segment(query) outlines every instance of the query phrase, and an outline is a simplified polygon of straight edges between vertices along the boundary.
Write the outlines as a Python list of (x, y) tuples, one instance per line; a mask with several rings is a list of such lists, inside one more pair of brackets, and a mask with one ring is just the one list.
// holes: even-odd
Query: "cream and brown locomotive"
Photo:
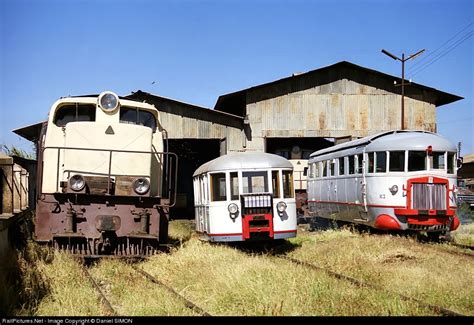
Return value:
[(293, 166), (288, 160), (277, 155), (258, 152), (240, 152), (229, 154), (219, 157), (204, 164), (197, 169), (193, 175), (196, 230), (204, 240), (219, 242), (226, 242), (256, 240), (271, 240), (295, 237), (297, 232), (296, 207), (293, 177)]
[(120, 98), (112, 92), (107, 91), (95, 96), (61, 98), (52, 105), (47, 122), (43, 124), (38, 145), (37, 203), (35, 221), (35, 240), (42, 243), (48, 243), (71, 252), (86, 255), (114, 254), (119, 255), (145, 255), (154, 252), (159, 244), (167, 240), (168, 210), (173, 203), (173, 187), (177, 166), (176, 155), (164, 151), (164, 130), (160, 124), (159, 113), (153, 105)]
[(378, 229), (404, 231), (427, 232), (428, 236), (436, 238), (458, 228), (460, 222), (456, 214), (456, 173), (457, 169), (456, 146), (440, 135), (422, 131), (394, 131), (386, 132), (355, 140), (317, 151), (312, 154), (309, 161), (308, 198), (310, 214), (320, 217), (367, 225)]

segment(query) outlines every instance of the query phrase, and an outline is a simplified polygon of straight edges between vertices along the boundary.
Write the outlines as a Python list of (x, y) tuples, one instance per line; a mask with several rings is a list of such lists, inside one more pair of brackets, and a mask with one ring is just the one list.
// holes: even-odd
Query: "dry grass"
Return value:
[[(431, 304), (436, 304), (464, 314), (474, 315), (474, 288), (472, 284), (474, 277), (474, 261), (473, 256), (465, 256), (452, 254), (446, 244), (430, 245), (419, 243), (415, 239), (388, 235), (371, 235), (354, 233), (354, 236), (321, 243), (315, 245), (303, 238), (299, 238), (303, 243), (301, 248), (291, 253), (292, 256), (363, 280), (390, 290), (414, 297)], [(326, 236), (322, 234), (307, 235), (315, 242), (321, 236)]]
[[(379, 290), (354, 286), (344, 281), (335, 279), (322, 272), (307, 269), (268, 255), (265, 249), (256, 250), (245, 245), (212, 244), (199, 241), (192, 233), (191, 225), (184, 221), (175, 221), (170, 223), (170, 237), (181, 244), (169, 254), (159, 254), (137, 265), (167, 284), (205, 310), (214, 315), (401, 315), (435, 315), (432, 311)], [(330, 230), (318, 232), (300, 232), (297, 237), (278, 247), (289, 255), (363, 280), (394, 292), (398, 292), (469, 315), (474, 315), (473, 257), (457, 255), (450, 253), (453, 248), (445, 244), (433, 245), (422, 244), (413, 239), (386, 235), (370, 235), (344, 230)], [(20, 315), (106, 315), (93, 288), (85, 277), (76, 261), (67, 254), (55, 253), (37, 257), (34, 269), (36, 280), (41, 279), (46, 289), (43, 295), (35, 298), (34, 308), (24, 308)], [(157, 285), (150, 282), (125, 263), (114, 260), (104, 260), (90, 268), (90, 272), (99, 284), (114, 308), (121, 315), (153, 316), (170, 315), (196, 315), (178, 299)]]
[(455, 242), (459, 244), (471, 246), (474, 246), (474, 223), (469, 223), (471, 224), (461, 224), (459, 229), (453, 232), (453, 237)]

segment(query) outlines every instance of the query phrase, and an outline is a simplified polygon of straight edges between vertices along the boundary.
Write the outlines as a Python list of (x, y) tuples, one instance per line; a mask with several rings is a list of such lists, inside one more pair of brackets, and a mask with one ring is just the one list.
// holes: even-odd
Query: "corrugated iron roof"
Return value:
[[(394, 87), (394, 81), (401, 84), (401, 78), (378, 71), (360, 66), (346, 61), (342, 61), (335, 64), (303, 73), (297, 74), (267, 83), (262, 84), (220, 96), (215, 105), (214, 109), (238, 115), (244, 115), (244, 109), (247, 102), (247, 93), (252, 92), (252, 102), (267, 99), (264, 94), (269, 88), (289, 84), (288, 87), (281, 87), (282, 94), (303, 90), (306, 83), (301, 81), (311, 78), (313, 79), (313, 87), (319, 84), (326, 84), (341, 79), (349, 79), (363, 84), (372, 85), (390, 92), (398, 94), (401, 93), (401, 87)], [(405, 89), (405, 96), (432, 103), (437, 106), (441, 106), (464, 98), (459, 96), (441, 91), (430, 87), (415, 83), (411, 83)]]

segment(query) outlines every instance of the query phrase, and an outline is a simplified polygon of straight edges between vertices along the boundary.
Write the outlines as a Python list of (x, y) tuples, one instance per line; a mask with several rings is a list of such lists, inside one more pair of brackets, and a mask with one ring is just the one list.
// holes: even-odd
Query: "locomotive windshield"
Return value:
[(120, 123), (124, 123), (140, 125), (150, 127), (154, 132), (156, 129), (156, 121), (155, 117), (151, 112), (132, 107), (121, 107), (120, 112)]
[(56, 111), (53, 121), (55, 125), (60, 127), (65, 126), (68, 122), (87, 121), (85, 122), (95, 121), (96, 109), (96, 105), (92, 104), (87, 104), (71, 103), (60, 106)]

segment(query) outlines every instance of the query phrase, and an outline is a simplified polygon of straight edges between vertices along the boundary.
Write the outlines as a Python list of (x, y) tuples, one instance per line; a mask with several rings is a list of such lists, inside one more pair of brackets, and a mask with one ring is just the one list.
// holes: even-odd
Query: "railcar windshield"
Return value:
[(119, 118), (120, 123), (126, 123), (140, 125), (150, 127), (154, 132), (156, 129), (156, 120), (154, 115), (149, 111), (136, 108), (132, 107), (124, 107), (126, 106), (120, 108), (120, 120)]
[(408, 171), (420, 171), (427, 170), (426, 157), (426, 152), (424, 151), (409, 151), (408, 154)]
[(445, 152), (433, 152), (429, 157), (431, 169), (445, 169)]
[(268, 177), (266, 171), (260, 171), (256, 172), (242, 172), (243, 193), (260, 193), (268, 191)]
[(91, 104), (69, 103), (60, 106), (56, 111), (53, 119), (53, 123), (57, 126), (61, 127), (65, 125), (70, 122), (87, 121), (85, 122), (95, 121), (96, 117), (96, 104)]

